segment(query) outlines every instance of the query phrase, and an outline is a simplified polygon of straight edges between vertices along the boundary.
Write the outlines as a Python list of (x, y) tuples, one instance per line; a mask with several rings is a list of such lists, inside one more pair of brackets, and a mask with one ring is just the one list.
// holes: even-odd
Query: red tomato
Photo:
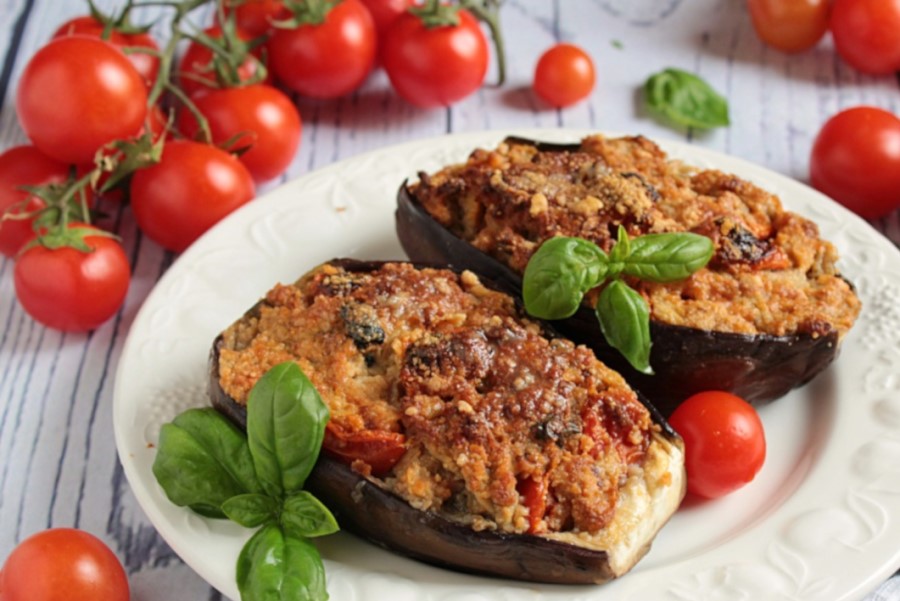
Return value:
[(591, 93), (595, 83), (595, 70), (590, 56), (579, 47), (571, 44), (561, 43), (552, 47), (541, 56), (536, 66), (534, 77), (533, 88), (537, 95), (554, 107), (566, 107), (581, 101)]
[[(201, 44), (192, 41), (188, 46), (179, 63), (178, 72), (180, 86), (187, 95), (193, 96), (200, 92), (223, 87), (215, 71), (213, 63), (213, 51)], [(241, 64), (238, 69), (238, 76), (241, 82), (251, 81), (258, 73), (261, 57), (261, 48), (250, 51), (250, 55)], [(206, 29), (204, 33), (211, 38), (219, 41), (222, 37), (222, 30), (217, 24)], [(238, 28), (237, 33), (238, 38), (247, 41), (253, 39), (253, 35)], [(265, 83), (271, 81), (267, 76)]]
[[(238, 148), (247, 146), (251, 148), (238, 157), (257, 182), (273, 179), (285, 171), (295, 156), (301, 137), (301, 119), (298, 111), (290, 99), (276, 88), (265, 85), (251, 85), (211, 91), (194, 99), (196, 106), (208, 121), (214, 143), (219, 144), (237, 138), (234, 147)], [(200, 129), (191, 111), (183, 110), (180, 114), (178, 123), (179, 129), (186, 137), (194, 138)]]
[(292, 90), (304, 96), (322, 99), (336, 98), (353, 92), (363, 83), (373, 67), (376, 49), (376, 34), (374, 22), (366, 8), (357, 0), (342, 0), (328, 11), (324, 21), (319, 24), (305, 24), (291, 29), (276, 29), (268, 45), (270, 64), (276, 79)]
[(810, 163), (810, 178), (813, 186), (868, 220), (884, 216), (900, 207), (900, 119), (888, 111), (873, 107), (855, 107), (841, 112), (829, 119), (821, 129), (814, 143)]
[(764, 463), (766, 452), (766, 444), (762, 423), (754, 408), (744, 400), (727, 392), (708, 391), (693, 395), (676, 408), (669, 420), (670, 425), (684, 438), (688, 492), (704, 498), (716, 498), (740, 488), (754, 478)]
[(829, 16), (829, 0), (748, 0), (748, 6), (754, 28), (759, 38), (766, 44), (784, 52), (792, 53), (804, 51), (816, 45), (824, 35), (828, 28)]
[(378, 52), (379, 56), (386, 39), (388, 30), (399, 17), (409, 8), (414, 5), (413, 0), (361, 0), (369, 11), (373, 19), (376, 29), (378, 44)]
[[(18, 256), (15, 264), (14, 279), (17, 298), (27, 313), (37, 321), (51, 328), (66, 331), (88, 331), (96, 328), (116, 313), (124, 302), (130, 280), (130, 268), (128, 259), (118, 241), (104, 235), (86, 235), (83, 240), (91, 250), (87, 252), (67, 246), (52, 249), (39, 244), (28, 248)], [(91, 227), (75, 223), (68, 226), (70, 232), (75, 228)]]
[(133, 137), (142, 127), (147, 110), (147, 90), (141, 77), (123, 53), (105, 42), (88, 37), (72, 36), (53, 40), (37, 52), (28, 63), (19, 82), (16, 105), (21, 125), (36, 147), (49, 156), (67, 163), (82, 164), (91, 162), (98, 149), (109, 141)]
[(196, 239), (218, 221), (254, 197), (255, 189), (251, 175), (235, 157), (214, 146), (183, 140), (168, 142), (163, 151), (162, 160), (156, 165), (136, 171), (130, 185), (131, 203), (138, 226), (151, 239), (167, 249), (177, 252), (183, 251)]
[(151, 53), (131, 52), (126, 55), (143, 79), (148, 87), (152, 86), (156, 79), (159, 71), (160, 61), (159, 57), (152, 52), (159, 52), (159, 47), (155, 40), (147, 33), (134, 33), (128, 34), (112, 29), (104, 36), (105, 25), (92, 16), (82, 16), (71, 19), (58, 28), (51, 38), (56, 38), (73, 35), (83, 35), (103, 39), (114, 46), (120, 49), (127, 47), (137, 48), (141, 47), (149, 49)]
[(39, 532), (21, 542), (8, 557), (0, 576), (0, 589), (4, 601), (129, 601), (129, 586), (125, 571), (116, 555), (98, 538), (84, 531), (68, 528), (57, 528)]
[(835, 0), (833, 5), (830, 24), (837, 51), (849, 64), (860, 71), (880, 75), (886, 75), (900, 70), (900, 0)]
[[(41, 209), (45, 205), (41, 200), (29, 195), (26, 191), (18, 188), (23, 185), (40, 185), (65, 182), (68, 177), (68, 166), (48, 157), (32, 146), (18, 146), (7, 150), (0, 155), (0, 216), (8, 211), (13, 214)], [(0, 221), (0, 253), (9, 257), (13, 257), (25, 243), (34, 236), (31, 219), (8, 219)], [(25, 199), (29, 199), (22, 212), (12, 208), (16, 205), (22, 203)]]
[(281, 0), (223, 0), (222, 3), (226, 10), (226, 14), (234, 13), (238, 27), (254, 38), (265, 34), (271, 30), (273, 21), (286, 18), (288, 14)]
[(517, 482), (517, 491), (523, 499), (524, 504), (529, 510), (528, 516), (529, 524), (528, 532), (533, 534), (539, 532), (542, 528), (541, 524), (547, 512), (547, 488), (545, 480), (538, 481), (531, 477), (527, 477)]
[(447, 106), (471, 94), (480, 87), (484, 80), (488, 65), (488, 43), (476, 19), (467, 10), (459, 10), (459, 25), (427, 28), (420, 18), (410, 13), (403, 14), (393, 23), (381, 54), (385, 69), (394, 88), (400, 96), (412, 104), (425, 108)]
[(356, 432), (350, 432), (334, 422), (327, 422), (323, 443), (323, 450), (329, 455), (350, 465), (355, 461), (360, 460), (369, 465), (376, 476), (385, 475), (399, 461), (406, 452), (405, 439), (404, 435), (396, 432), (367, 430)]

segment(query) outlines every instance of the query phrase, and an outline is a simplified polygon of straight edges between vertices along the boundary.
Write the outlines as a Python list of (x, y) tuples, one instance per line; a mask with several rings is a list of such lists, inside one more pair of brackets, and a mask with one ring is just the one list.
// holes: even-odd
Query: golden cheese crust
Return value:
[(631, 282), (646, 298), (655, 321), (713, 331), (771, 335), (810, 334), (814, 337), (836, 331), (840, 338), (851, 328), (860, 310), (860, 301), (836, 268), (837, 252), (833, 245), (821, 239), (816, 224), (783, 208), (779, 199), (749, 182), (715, 170), (698, 170), (670, 160), (656, 144), (642, 137), (610, 139), (600, 136), (585, 137), (577, 151), (541, 150), (526, 142), (506, 141), (493, 150), (476, 149), (465, 164), (450, 166), (434, 174), (420, 174), (420, 181), (411, 186), (411, 193), (437, 221), (461, 238), (521, 273), (541, 242), (558, 235), (584, 237), (609, 252), (621, 224), (632, 237), (647, 233), (689, 231), (709, 236), (717, 249), (709, 265), (684, 281), (666, 284)]
[[(254, 382), (269, 368), (288, 359), (298, 362), (330, 408), (332, 440), (326, 435), (325, 452), (336, 443), (341, 458), (353, 460), (354, 470), (380, 477), (385, 485), (416, 508), (450, 513), (475, 528), (520, 533), (597, 533), (613, 520), (621, 487), (640, 471), (652, 439), (661, 433), (646, 409), (621, 377), (598, 361), (590, 350), (559, 338), (548, 338), (538, 324), (521, 316), (511, 297), (484, 287), (473, 273), (419, 268), (403, 263), (387, 263), (372, 271), (352, 271), (326, 263), (292, 285), (276, 285), (253, 311), (225, 331), (219, 355), (220, 386), (229, 396), (243, 404)], [(403, 445), (385, 464), (375, 448), (380, 442)], [(653, 477), (666, 485), (668, 465)], [(355, 448), (359, 456), (347, 457)]]

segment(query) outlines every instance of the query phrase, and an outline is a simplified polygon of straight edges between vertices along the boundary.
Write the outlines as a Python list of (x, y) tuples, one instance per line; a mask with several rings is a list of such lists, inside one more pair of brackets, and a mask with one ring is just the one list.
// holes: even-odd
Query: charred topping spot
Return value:
[(369, 305), (356, 302), (349, 302), (341, 306), (339, 314), (344, 323), (346, 334), (351, 338), (358, 349), (363, 350), (372, 345), (382, 344), (385, 339), (385, 333), (379, 322), (375, 309)]
[(720, 217), (713, 220), (711, 227), (701, 227), (702, 233), (710, 235), (717, 247), (716, 255), (712, 258), (711, 265), (722, 268), (737, 264), (748, 266), (755, 269), (782, 269), (790, 266), (790, 262), (781, 250), (770, 240), (757, 238), (754, 234), (739, 223), (727, 218)]
[(534, 436), (539, 440), (549, 440), (561, 445), (565, 439), (573, 435), (581, 434), (582, 430), (581, 426), (578, 422), (572, 421), (564, 421), (563, 417), (559, 415), (553, 415), (534, 426)]
[(412, 345), (407, 349), (406, 360), (406, 367), (423, 378), (435, 375), (459, 375), (468, 380), (479, 381), (489, 374), (494, 352), (482, 334), (469, 333), (465, 335), (455, 335), (445, 338), (432, 337)]
[(650, 198), (652, 202), (657, 203), (661, 198), (660, 194), (656, 188), (656, 187), (649, 183), (641, 174), (634, 172), (622, 172), (620, 175), (625, 178), (633, 178), (639, 180), (645, 189), (649, 198)]
[(338, 274), (328, 275), (322, 278), (314, 292), (317, 295), (332, 296), (336, 297), (341, 296), (348, 296), (350, 293), (358, 288), (360, 284), (352, 273), (342, 272)]

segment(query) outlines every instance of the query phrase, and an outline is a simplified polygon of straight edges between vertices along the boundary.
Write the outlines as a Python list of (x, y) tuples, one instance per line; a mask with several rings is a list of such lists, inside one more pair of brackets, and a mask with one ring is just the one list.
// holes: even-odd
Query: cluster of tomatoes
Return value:
[[(900, 72), (900, 0), (747, 0), (755, 31), (765, 43), (779, 50), (790, 53), (802, 52), (816, 46), (829, 30), (838, 54), (851, 66), (862, 72), (878, 76), (887, 76)], [(823, 126), (814, 143), (810, 163), (810, 177), (812, 185), (865, 218), (872, 219), (882, 217), (900, 208), (900, 119), (889, 111), (877, 107), (864, 106), (850, 108), (835, 115)]]

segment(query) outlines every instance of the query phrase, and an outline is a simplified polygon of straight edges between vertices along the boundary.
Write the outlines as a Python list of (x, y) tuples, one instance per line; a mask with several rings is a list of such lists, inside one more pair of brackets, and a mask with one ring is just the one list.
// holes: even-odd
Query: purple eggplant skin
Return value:
[[(426, 563), (462, 572), (527, 581), (557, 584), (599, 584), (620, 576), (610, 566), (608, 553), (533, 535), (474, 530), (434, 512), (416, 509), (400, 497), (384, 488), (378, 479), (358, 473), (345, 464), (322, 453), (304, 486), (333, 512), (341, 528), (384, 548)], [(212, 405), (239, 427), (246, 430), (247, 409), (235, 401), (221, 388), (219, 374), (219, 354), (225, 339), (220, 335), (214, 341), (209, 355), (208, 374), (208, 392)], [(650, 411), (652, 420), (659, 425), (663, 436), (683, 449), (683, 442), (661, 415), (645, 399), (641, 399)], [(374, 271), (384, 262), (336, 259), (329, 262), (351, 271)], [(245, 316), (258, 314), (263, 300), (246, 311)], [(482, 277), (482, 284), (503, 292), (503, 288)], [(635, 555), (635, 562), (649, 550), (649, 542)], [(557, 335), (552, 329), (543, 324), (547, 336)]]
[[(631, 386), (648, 398), (664, 416), (668, 417), (679, 404), (695, 393), (708, 390), (723, 390), (734, 394), (758, 406), (781, 397), (815, 377), (835, 359), (839, 348), (837, 331), (821, 335), (801, 334), (777, 336), (762, 334), (753, 335), (712, 331), (666, 324), (651, 320), (650, 329), (652, 342), (650, 360), (655, 375), (646, 375), (632, 368), (620, 353), (607, 344), (592, 308), (583, 305), (572, 317), (552, 322), (553, 328), (567, 338), (592, 348), (599, 359), (623, 375)], [(399, 190), (395, 219), (397, 235), (409, 260), (451, 264), (458, 268), (471, 270), (503, 286), (503, 290), (517, 298), (521, 298), (521, 276), (502, 263), (458, 237), (433, 218), (421, 205), (405, 181)], [(576, 150), (577, 145), (538, 143), (538, 148), (545, 150)]]

